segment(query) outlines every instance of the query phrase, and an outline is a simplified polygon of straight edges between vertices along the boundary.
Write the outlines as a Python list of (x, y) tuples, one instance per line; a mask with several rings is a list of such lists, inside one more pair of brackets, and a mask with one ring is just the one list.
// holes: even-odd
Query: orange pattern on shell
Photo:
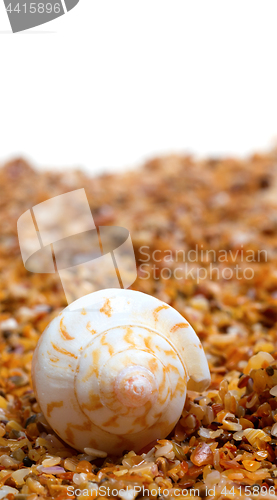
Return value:
[(63, 323), (64, 317), (62, 317), (60, 321), (60, 329), (61, 335), (64, 340), (74, 340), (74, 337), (71, 337), (68, 333)]
[(106, 299), (104, 304), (100, 310), (100, 312), (101, 312), (105, 314), (109, 317), (111, 317), (112, 313), (112, 308), (110, 304), (110, 299), (106, 298), (108, 299)]
[(72, 353), (60, 347), (59, 347), (52, 342), (51, 343), (53, 347), (56, 351), (66, 355), (75, 358), (73, 359), (78, 359), (78, 357)]
[(146, 428), (148, 427), (147, 418), (148, 414), (151, 409), (152, 404), (151, 401), (147, 401), (145, 405), (145, 410), (144, 414), (134, 419), (134, 423), (133, 421), (134, 426), (138, 425), (142, 427), (142, 428)]
[(96, 330), (95, 330), (91, 328), (91, 324), (90, 321), (89, 321), (86, 326), (86, 328), (90, 333), (95, 334), (96, 334)]
[(188, 326), (188, 323), (178, 323), (176, 324), (171, 328), (170, 332), (173, 333), (179, 329), (180, 328), (188, 328), (189, 324)]
[(83, 382), (85, 382), (94, 374), (95, 374), (97, 378), (99, 375), (99, 363), (100, 353), (99, 349), (97, 349), (92, 352), (92, 357), (93, 359), (92, 364), (86, 374), (83, 378)]
[(153, 314), (155, 322), (159, 321), (158, 320), (158, 313), (163, 309), (167, 309), (170, 307), (166, 305), (162, 305), (160, 306), (155, 309), (154, 308)]
[(109, 354), (111, 357), (114, 353), (114, 349), (110, 343), (106, 341), (106, 334), (103, 334), (101, 338), (101, 345), (109, 347), (108, 348)]
[(63, 401), (58, 401), (60, 402), (54, 402), (47, 404), (47, 415), (50, 419), (51, 415), (51, 414), (54, 408), (58, 408), (63, 406)]
[(108, 427), (112, 426), (115, 427), (119, 427), (119, 424), (116, 422), (118, 418), (117, 416), (113, 416), (101, 425), (103, 425), (103, 427)]
[(86, 409), (90, 411), (101, 409), (103, 406), (100, 400), (100, 396), (95, 394), (91, 391), (89, 394), (89, 400), (90, 402), (86, 404), (84, 402), (81, 406), (82, 409)]

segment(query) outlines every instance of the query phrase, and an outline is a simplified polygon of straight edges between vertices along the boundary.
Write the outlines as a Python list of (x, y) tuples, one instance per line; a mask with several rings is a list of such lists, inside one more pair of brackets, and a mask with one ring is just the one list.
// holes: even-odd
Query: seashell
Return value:
[[(224, 417), (222, 421), (223, 427), (224, 429), (238, 432), (242, 430), (242, 426), (237, 419), (234, 414), (228, 412)], [(228, 420), (230, 418), (233, 420)]]
[(49, 324), (40, 339), (33, 357), (32, 376), (35, 393), (41, 409), (52, 428), (64, 441), (79, 450), (90, 448), (104, 452), (119, 454), (126, 449), (137, 451), (154, 440), (166, 437), (174, 427), (182, 413), (187, 390), (202, 391), (210, 385), (210, 374), (206, 358), (200, 341), (192, 328), (176, 310), (155, 298), (137, 291), (122, 289), (108, 289), (92, 293), (73, 302)]
[(243, 434), (247, 439), (251, 445), (257, 448), (259, 448), (259, 440), (267, 442), (271, 440), (270, 436), (260, 429), (246, 428), (248, 429), (244, 429)]

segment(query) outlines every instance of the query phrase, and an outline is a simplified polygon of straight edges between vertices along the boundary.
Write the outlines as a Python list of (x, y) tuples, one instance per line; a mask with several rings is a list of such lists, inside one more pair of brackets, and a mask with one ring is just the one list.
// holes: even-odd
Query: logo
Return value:
[(20, 2), (17, 0), (4, 0), (5, 7), (7, 12), (13, 33), (21, 31), (35, 27), (53, 20), (71, 10), (78, 4), (79, 0), (21, 0)]
[(58, 273), (60, 277), (68, 303), (97, 290), (109, 288), (129, 288), (137, 278), (136, 260), (130, 234), (126, 228), (118, 226), (96, 226), (94, 222), (84, 188), (78, 189), (49, 199), (33, 207), (20, 216), (17, 223), (18, 236), (22, 259), (25, 267), (28, 271), (40, 273)]

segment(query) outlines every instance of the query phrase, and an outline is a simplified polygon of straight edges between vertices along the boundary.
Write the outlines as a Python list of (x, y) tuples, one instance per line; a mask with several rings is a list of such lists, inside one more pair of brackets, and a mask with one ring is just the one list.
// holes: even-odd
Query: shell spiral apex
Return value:
[(185, 402), (187, 388), (198, 391), (206, 390), (210, 382), (210, 374), (206, 358), (201, 344), (193, 329), (176, 310), (157, 299), (143, 293), (124, 289), (108, 289), (89, 294), (72, 303), (50, 323), (42, 335), (34, 354), (32, 368), (32, 375), (35, 392), (43, 413), (55, 432), (70, 445), (82, 451), (87, 446), (115, 454), (121, 453), (124, 449), (137, 450), (155, 439), (166, 437), (179, 419)]

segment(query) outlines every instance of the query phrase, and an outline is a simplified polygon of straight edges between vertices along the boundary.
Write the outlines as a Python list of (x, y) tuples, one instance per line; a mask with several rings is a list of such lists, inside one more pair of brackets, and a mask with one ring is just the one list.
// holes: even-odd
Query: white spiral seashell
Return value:
[(46, 418), (56, 433), (65, 441), (77, 449), (82, 450), (87, 446), (118, 455), (123, 449), (138, 450), (155, 439), (166, 437), (179, 419), (184, 405), (187, 387), (200, 391), (206, 389), (210, 382), (210, 375), (206, 358), (201, 344), (193, 329), (176, 310), (155, 298), (139, 292), (121, 289), (109, 289), (88, 294), (71, 304), (51, 322), (42, 335), (34, 354), (32, 369), (33, 384), (37, 399)]

